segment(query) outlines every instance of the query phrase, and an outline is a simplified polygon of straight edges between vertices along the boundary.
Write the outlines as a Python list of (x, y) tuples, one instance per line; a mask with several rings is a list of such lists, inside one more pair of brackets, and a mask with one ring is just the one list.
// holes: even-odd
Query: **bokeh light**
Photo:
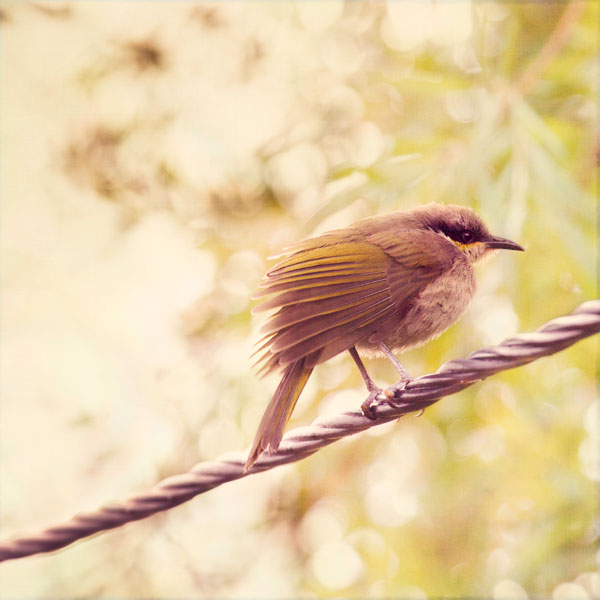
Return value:
[[(598, 3), (546, 3), (398, 1), (234, 2), (3, 2), (0, 8), (0, 239), (2, 245), (0, 495), (3, 537), (33, 532), (141, 490), (219, 454), (248, 447), (278, 377), (256, 378), (250, 357), (263, 321), (251, 298), (273, 255), (299, 239), (371, 216), (435, 201), (473, 206), (496, 234), (515, 239), (527, 248), (517, 256), (498, 255), (478, 269), (479, 292), (464, 318), (438, 339), (401, 357), (410, 373), (420, 375), (520, 331), (530, 331), (597, 295)], [(169, 511), (43, 557), (12, 562), (2, 568), (2, 595), (9, 598), (105, 597), (313, 598), (318, 597), (463, 597), (585, 599), (599, 597), (597, 484), (600, 479), (600, 405), (596, 388), (597, 341), (591, 338), (553, 356), (496, 376), (443, 400), (426, 411), (339, 442), (303, 461), (224, 486)], [(366, 392), (350, 357), (341, 355), (316, 368), (296, 408), (290, 427), (359, 406)], [(384, 360), (372, 359), (366, 365), (378, 383), (393, 382), (397, 373)]]

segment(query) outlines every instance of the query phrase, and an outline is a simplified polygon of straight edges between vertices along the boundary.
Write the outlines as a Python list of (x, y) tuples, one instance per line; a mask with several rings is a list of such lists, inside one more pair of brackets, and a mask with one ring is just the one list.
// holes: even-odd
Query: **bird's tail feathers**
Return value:
[(259, 426), (250, 452), (243, 471), (247, 472), (265, 450), (271, 453), (277, 451), (283, 435), (284, 428), (290, 417), (298, 399), (313, 369), (305, 367), (305, 357), (286, 366), (281, 380), (263, 416)]

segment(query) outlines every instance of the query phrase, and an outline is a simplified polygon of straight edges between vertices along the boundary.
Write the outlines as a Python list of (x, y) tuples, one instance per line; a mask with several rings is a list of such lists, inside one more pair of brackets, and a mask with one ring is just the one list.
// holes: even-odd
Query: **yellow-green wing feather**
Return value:
[(424, 249), (410, 232), (383, 230), (365, 233), (355, 230), (329, 234), (303, 242), (292, 247), (292, 253), (286, 256), (268, 272), (256, 297), (264, 299), (256, 311), (277, 309), (263, 329), (266, 334), (258, 351), (263, 353), (258, 362), (266, 372), (305, 358), (305, 367), (310, 368), (347, 349), (367, 337), (392, 318), (400, 318), (414, 296), (443, 271), (444, 266), (434, 249)]

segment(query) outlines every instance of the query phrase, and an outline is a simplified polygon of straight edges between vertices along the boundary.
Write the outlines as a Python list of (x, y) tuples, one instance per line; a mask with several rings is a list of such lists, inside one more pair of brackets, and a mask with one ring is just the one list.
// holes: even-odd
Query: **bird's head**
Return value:
[(445, 238), (460, 250), (474, 263), (487, 256), (497, 249), (524, 251), (523, 247), (508, 239), (492, 235), (483, 221), (470, 207), (454, 205), (431, 204), (415, 210), (413, 214), (419, 223), (419, 227), (430, 230)]

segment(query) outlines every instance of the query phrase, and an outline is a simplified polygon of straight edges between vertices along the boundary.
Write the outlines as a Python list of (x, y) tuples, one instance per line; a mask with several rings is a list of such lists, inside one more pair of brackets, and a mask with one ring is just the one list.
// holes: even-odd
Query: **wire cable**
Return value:
[(374, 407), (377, 420), (367, 419), (359, 409), (337, 415), (317, 418), (310, 426), (293, 429), (285, 435), (277, 452), (272, 454), (263, 454), (248, 472), (243, 473), (246, 451), (241, 451), (225, 454), (213, 461), (198, 463), (189, 472), (164, 479), (147, 492), (137, 494), (125, 500), (111, 503), (95, 511), (76, 515), (65, 523), (51, 527), (39, 533), (0, 543), (0, 562), (56, 550), (88, 536), (138, 520), (179, 505), (202, 493), (233, 480), (303, 459), (339, 439), (391, 421), (409, 413), (422, 410), (446, 396), (457, 392), (498, 372), (520, 366), (560, 351), (582, 339), (600, 332), (600, 299), (582, 303), (572, 314), (552, 320), (534, 332), (515, 335), (497, 345), (476, 351), (464, 359), (454, 360), (444, 364), (437, 372), (410, 380), (397, 394), (392, 404), (385, 402)]

